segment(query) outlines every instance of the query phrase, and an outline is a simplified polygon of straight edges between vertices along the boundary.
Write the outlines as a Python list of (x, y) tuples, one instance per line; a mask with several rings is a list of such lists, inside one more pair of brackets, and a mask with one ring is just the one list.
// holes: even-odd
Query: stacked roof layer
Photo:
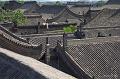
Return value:
[(85, 28), (93, 28), (106, 27), (113, 27), (120, 26), (119, 18), (120, 16), (120, 9), (103, 9), (103, 11), (102, 9), (96, 17), (93, 18), (95, 19), (92, 19), (86, 26), (85, 24)]
[[(68, 47), (67, 52), (69, 56), (75, 63), (75, 64), (87, 74), (92, 77), (96, 78), (97, 79), (119, 79), (120, 77), (120, 63), (119, 65), (120, 61), (120, 37), (105, 37), (98, 39), (98, 38), (79, 40), (74, 40), (70, 42), (68, 43)], [(71, 42), (74, 42), (73, 45)]]

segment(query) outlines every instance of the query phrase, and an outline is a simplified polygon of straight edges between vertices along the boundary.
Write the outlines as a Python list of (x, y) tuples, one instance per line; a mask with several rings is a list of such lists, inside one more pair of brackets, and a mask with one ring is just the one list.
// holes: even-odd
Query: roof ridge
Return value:
[[(120, 42), (120, 36), (112, 36), (112, 37), (100, 37), (100, 38), (95, 37), (97, 38), (77, 39), (77, 40), (70, 40), (70, 41), (68, 41), (69, 43), (74, 42), (74, 45), (73, 45), (73, 43), (72, 44), (69, 44), (69, 46), (77, 46), (77, 45), (100, 44), (100, 43), (113, 43), (113, 42)], [(79, 43), (78, 42), (79, 42)], [(78, 44), (77, 44), (78, 43)]]
[(20, 41), (28, 43), (27, 40), (21, 38), (12, 33), (2, 26), (0, 24), (0, 30), (1, 30), (7, 34), (11, 36)]
[[(0, 35), (3, 39), (4, 38), (9, 41), (18, 45), (26, 48), (27, 46), (27, 48), (31, 47), (34, 48), (38, 48), (40, 46), (38, 45), (32, 45), (27, 42), (28, 41), (23, 39), (19, 37), (18, 37), (15, 35), (11, 33), (6, 29), (4, 27), (0, 26), (0, 29), (2, 32)], [(21, 43), (18, 42), (10, 39), (10, 38), (5, 35), (5, 33), (8, 35), (21, 42)]]
[(73, 16), (78, 18), (81, 17), (80, 15), (76, 14), (70, 10), (68, 6), (67, 5), (65, 9), (64, 9), (58, 14), (53, 18), (51, 19), (46, 20), (49, 21), (57, 19), (59, 16), (60, 18), (60, 14), (61, 16), (64, 12), (65, 11), (67, 10), (68, 12), (72, 13)]
[(92, 18), (87, 24), (91, 22), (98, 16), (99, 16), (100, 13), (101, 14), (103, 10), (100, 10), (98, 14)]
[(100, 10), (98, 14), (88, 22), (85, 26), (92, 22), (93, 21), (103, 13), (105, 12), (103, 11), (110, 10), (114, 10), (116, 9), (111, 9), (105, 8), (101, 10)]
[[(69, 51), (66, 51), (62, 52), (57, 52), (59, 53), (61, 58), (64, 59), (64, 62), (68, 61), (66, 62), (68, 63), (72, 66), (73, 69), (77, 68), (75, 67), (80, 67), (81, 68), (80, 73), (83, 73), (88, 77), (90, 77), (88, 79), (92, 78), (92, 76), (90, 75), (82, 69), (79, 65), (74, 59), (68, 52)], [(62, 46), (59, 42), (59, 46), (62, 48)], [(79, 73), (79, 69), (77, 72), (75, 71), (77, 73)], [(79, 75), (78, 77), (80, 77)], [(58, 48), (59, 48), (59, 47), (58, 46)], [(62, 50), (63, 50), (64, 49), (62, 49)], [(64, 56), (63, 57), (63, 55), (64, 55)], [(73, 63), (74, 63), (75, 64), (73, 64)], [(83, 72), (81, 72), (81, 71), (82, 71)], [(72, 64), (72, 65), (71, 65), (71, 64)]]
[(16, 42), (8, 38), (4, 35), (0, 34), (0, 37), (7, 40), (8, 41), (18, 45), (19, 46), (26, 48), (37, 48), (41, 46), (42, 45), (39, 45), (35, 46), (31, 44), (27, 44), (23, 42), (22, 43)]

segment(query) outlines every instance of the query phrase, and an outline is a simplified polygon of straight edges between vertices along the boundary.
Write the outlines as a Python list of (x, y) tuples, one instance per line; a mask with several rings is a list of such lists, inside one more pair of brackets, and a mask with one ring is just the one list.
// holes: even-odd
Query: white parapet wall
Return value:
[[(69, 75), (54, 68), (49, 66), (34, 59), (29, 57), (23, 56), (11, 51), (1, 48), (0, 49), (0, 66), (1, 64), (0, 71), (0, 78), (5, 79), (9, 79), (9, 77), (13, 77), (10, 79), (16, 79), (16, 77), (20, 79), (22, 79), (26, 78), (24, 79), (77, 79), (74, 77)], [(6, 68), (7, 70), (7, 71), (3, 76), (2, 74), (4, 73), (1, 73), (1, 68), (4, 69)], [(22, 76), (22, 77), (18, 77), (20, 76), (16, 74), (18, 74), (17, 72), (20, 72), (18, 73), (23, 74)], [(23, 78), (23, 76), (24, 74), (25, 77)], [(8, 70), (6, 67), (9, 66), (8, 67)], [(5, 66), (6, 66), (5, 68), (4, 66)], [(15, 71), (16, 73), (14, 73)], [(5, 74), (5, 78), (4, 76)], [(13, 75), (14, 74), (14, 77)]]

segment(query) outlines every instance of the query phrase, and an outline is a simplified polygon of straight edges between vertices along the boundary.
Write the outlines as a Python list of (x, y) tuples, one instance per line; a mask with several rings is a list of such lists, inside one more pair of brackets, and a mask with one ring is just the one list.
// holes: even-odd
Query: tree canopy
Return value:
[(13, 11), (11, 18), (11, 21), (14, 22), (18, 24), (22, 24), (26, 23), (26, 18), (24, 16), (23, 12), (19, 10), (15, 10), (17, 11)]
[(55, 1), (57, 2), (54, 4), (59, 6), (63, 4), (59, 1)]
[(27, 20), (24, 16), (23, 12), (20, 10), (10, 11), (12, 10), (6, 10), (0, 9), (0, 15), (1, 13), (0, 17), (0, 21), (8, 21), (18, 24), (22, 24), (26, 23), (26, 19)]

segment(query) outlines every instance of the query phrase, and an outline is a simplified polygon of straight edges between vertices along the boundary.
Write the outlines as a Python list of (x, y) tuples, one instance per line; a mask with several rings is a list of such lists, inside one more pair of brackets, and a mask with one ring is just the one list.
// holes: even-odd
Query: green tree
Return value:
[(0, 21), (3, 21), (4, 19), (4, 10), (0, 9)]
[(75, 26), (71, 25), (70, 24), (71, 31), (73, 34), (76, 30)]
[(17, 11), (14, 11), (12, 16), (11, 17), (11, 21), (16, 24), (25, 24), (27, 19), (25, 18), (23, 12), (19, 10), (15, 10)]
[(23, 4), (24, 2), (24, 0), (17, 0), (17, 2)]
[(61, 2), (60, 1), (56, 1), (55, 5), (61, 5)]
[[(4, 5), (5, 1), (0, 0), (0, 21), (9, 21), (13, 22), (16, 27), (18, 24), (22, 24), (26, 23), (27, 20), (24, 16), (23, 12), (20, 10), (13, 11), (9, 10), (3, 10), (2, 8)], [(24, 3), (24, 0), (16, 0), (20, 3)]]
[(0, 17), (0, 21), (9, 21), (13, 22), (16, 27), (18, 24), (25, 24), (27, 20), (24, 16), (23, 12), (20, 10), (13, 11), (9, 10), (5, 10), (1, 9), (0, 14), (1, 14)]

